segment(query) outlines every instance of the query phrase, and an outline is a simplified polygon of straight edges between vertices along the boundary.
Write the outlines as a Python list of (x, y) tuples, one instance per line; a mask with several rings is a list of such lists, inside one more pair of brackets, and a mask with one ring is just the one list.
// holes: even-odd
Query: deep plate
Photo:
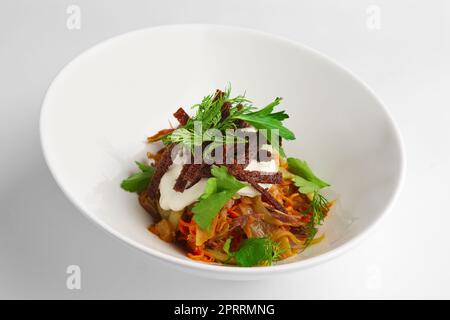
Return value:
[[(48, 165), (58, 184), (69, 198), (84, 214), (101, 227), (134, 247), (182, 269), (210, 276), (232, 279), (252, 279), (311, 266), (335, 256), (356, 243), (369, 231), (389, 208), (398, 192), (404, 169), (404, 158), (398, 131), (384, 106), (368, 87), (349, 72), (318, 52), (287, 40), (258, 32), (230, 27), (198, 25), (160, 27), (132, 32), (106, 41), (84, 52), (65, 67), (51, 84), (44, 101), (41, 114), (41, 142)], [(291, 115), (286, 124), (298, 136), (296, 141), (286, 143), (286, 154), (307, 160), (317, 173), (332, 184), (333, 196), (339, 200), (325, 226), (326, 241), (307, 250), (303, 254), (271, 267), (244, 268), (209, 265), (189, 260), (175, 246), (165, 243), (146, 230), (152, 219), (139, 206), (135, 195), (124, 192), (119, 186), (121, 180), (134, 170), (134, 160), (143, 160), (149, 147), (145, 144), (145, 137), (167, 126), (172, 113), (180, 106), (189, 107), (217, 88), (222, 88), (230, 82), (236, 94), (245, 92), (256, 104), (261, 105), (278, 96), (284, 97), (282, 107)]]

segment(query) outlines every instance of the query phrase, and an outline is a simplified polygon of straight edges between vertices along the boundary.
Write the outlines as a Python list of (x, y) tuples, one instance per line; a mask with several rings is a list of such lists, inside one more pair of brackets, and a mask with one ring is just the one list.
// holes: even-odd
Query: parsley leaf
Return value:
[(243, 183), (238, 180), (228, 172), (227, 168), (223, 166), (212, 166), (211, 173), (216, 179), (217, 183), (217, 190), (229, 190), (231, 191), (236, 190), (236, 192), (242, 188), (246, 186), (247, 185)]
[(127, 191), (131, 192), (135, 192), (139, 193), (145, 190), (148, 186), (153, 175), (155, 171), (155, 167), (147, 165), (147, 164), (135, 161), (135, 163), (141, 171), (137, 173), (130, 175), (127, 179), (123, 180), (121, 184), (121, 188)]
[(319, 191), (320, 189), (320, 187), (316, 184), (313, 182), (311, 182), (299, 176), (295, 175), (294, 174), (292, 179), (294, 182), (294, 184), (298, 187), (300, 192), (304, 194), (314, 193)]
[(319, 189), (320, 189), (331, 185), (322, 180), (315, 175), (309, 167), (306, 161), (294, 158), (288, 158), (287, 160), (288, 166), (288, 170), (292, 173), (312, 183), (313, 183), (319, 187)]
[(287, 140), (294, 140), (295, 136), (293, 132), (283, 126), (282, 121), (283, 120), (289, 117), (284, 111), (272, 113), (274, 107), (278, 105), (282, 99), (278, 97), (271, 103), (262, 109), (257, 111), (247, 113), (235, 116), (236, 119), (244, 120), (257, 129), (264, 129), (271, 130), (276, 129), (281, 137)]
[(235, 254), (235, 258), (238, 265), (245, 267), (249, 267), (257, 265), (272, 256), (271, 247), (268, 242), (271, 241), (266, 238), (251, 238), (243, 241), (239, 249)]
[(147, 165), (147, 164), (141, 162), (135, 161), (135, 162), (139, 169), (143, 172), (149, 172), (153, 173), (155, 171), (155, 167)]
[[(251, 112), (247, 112), (237, 115), (232, 116), (237, 119), (244, 120), (257, 129), (262, 130), (260, 129), (268, 130), (264, 134), (268, 142), (273, 146), (274, 150), (280, 154), (284, 158), (286, 157), (285, 153), (282, 147), (279, 145), (278, 136), (287, 140), (294, 140), (295, 136), (293, 132), (283, 126), (282, 121), (290, 117), (283, 111), (273, 113), (274, 107), (278, 105), (283, 98), (277, 97), (274, 101), (262, 109), (257, 111)], [(272, 130), (276, 130), (278, 131), (274, 141), (272, 141), (274, 137), (272, 137)]]
[(212, 222), (218, 213), (233, 196), (242, 188), (247, 185), (239, 181), (229, 173), (226, 167), (222, 166), (213, 166), (211, 170), (213, 177), (208, 179), (204, 192), (197, 203), (196, 203), (192, 209), (194, 216), (194, 220), (199, 227), (205, 230), (209, 229)]
[(209, 178), (206, 185), (203, 193), (200, 197), (200, 199), (206, 199), (210, 196), (217, 192), (217, 179), (212, 177), (213, 178)]
[(194, 220), (201, 229), (208, 230), (212, 222), (219, 212), (227, 202), (231, 199), (235, 192), (226, 191), (222, 191), (217, 193), (212, 194), (207, 197), (202, 199), (191, 209), (194, 214)]
[(224, 251), (231, 257), (234, 257), (238, 265), (244, 267), (250, 267), (263, 264), (271, 265), (273, 261), (279, 259), (281, 252), (279, 244), (275, 242), (268, 238), (251, 238), (244, 240), (241, 244), (239, 248), (236, 252), (230, 252), (229, 250), (231, 242), (231, 239), (227, 239), (223, 247)]

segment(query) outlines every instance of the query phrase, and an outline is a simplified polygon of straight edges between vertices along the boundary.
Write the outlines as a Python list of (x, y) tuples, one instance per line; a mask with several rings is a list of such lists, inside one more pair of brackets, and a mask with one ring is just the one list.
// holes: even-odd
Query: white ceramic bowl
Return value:
[[(154, 257), (185, 270), (208, 276), (231, 279), (252, 279), (313, 266), (339, 254), (359, 241), (389, 209), (398, 192), (404, 169), (404, 159), (399, 134), (387, 110), (370, 89), (348, 71), (320, 53), (296, 43), (258, 32), (231, 27), (198, 25), (181, 25), (160, 27), (127, 33), (104, 42), (84, 52), (65, 67), (51, 84), (44, 101), (41, 116), (41, 137), (43, 150), (49, 167), (59, 185), (72, 202), (95, 223), (120, 239)], [(296, 134), (298, 140), (285, 144), (288, 155), (306, 159), (317, 173), (332, 184), (333, 196), (338, 202), (324, 227), (327, 239), (296, 257), (270, 267), (243, 268), (203, 264), (190, 260), (174, 246), (162, 241), (146, 230), (152, 219), (138, 205), (136, 196), (120, 189), (119, 182), (135, 169), (133, 160), (144, 160), (147, 148), (145, 138), (159, 129), (166, 128), (173, 112), (180, 106), (188, 108), (214, 89), (223, 87), (231, 82), (234, 93), (244, 93), (260, 106), (277, 96), (285, 97), (281, 107), (290, 114), (287, 124)]]

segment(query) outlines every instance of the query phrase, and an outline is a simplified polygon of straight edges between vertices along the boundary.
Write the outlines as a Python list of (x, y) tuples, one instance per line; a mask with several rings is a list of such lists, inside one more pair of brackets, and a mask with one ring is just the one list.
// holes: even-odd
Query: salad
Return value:
[(320, 192), (330, 185), (315, 175), (306, 162), (286, 155), (283, 146), (284, 142), (295, 140), (295, 134), (282, 124), (289, 117), (286, 112), (275, 110), (283, 99), (277, 98), (264, 107), (258, 108), (243, 95), (232, 97), (230, 86), (223, 91), (219, 90), (203, 98), (201, 102), (192, 107), (192, 116), (181, 107), (173, 114), (179, 124), (175, 127), (161, 130), (147, 138), (148, 142), (159, 146), (159, 152), (147, 154), (148, 162), (136, 162), (138, 171), (122, 181), (121, 186), (124, 190), (137, 193), (140, 205), (153, 217), (154, 222), (148, 229), (164, 241), (181, 244), (190, 259), (210, 263), (226, 264), (246, 267), (270, 265), (274, 262), (296, 255), (310, 245), (320, 241), (323, 237), (316, 237), (318, 229), (326, 217), (332, 204)]

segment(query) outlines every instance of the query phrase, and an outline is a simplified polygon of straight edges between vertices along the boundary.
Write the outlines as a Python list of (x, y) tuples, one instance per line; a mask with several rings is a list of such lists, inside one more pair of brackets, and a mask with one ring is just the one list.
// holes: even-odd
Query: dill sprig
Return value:
[(311, 200), (308, 210), (303, 214), (312, 216), (307, 226), (307, 238), (304, 244), (305, 249), (312, 241), (317, 233), (317, 226), (321, 225), (329, 209), (329, 203), (327, 199), (320, 194), (320, 190), (331, 185), (315, 175), (305, 160), (294, 158), (287, 158), (288, 170), (290, 174), (289, 178), (293, 180), (294, 184), (298, 187), (299, 192), (308, 196)]
[(311, 202), (308, 209), (305, 214), (310, 214), (311, 218), (307, 225), (307, 237), (304, 244), (304, 248), (309, 246), (316, 235), (318, 230), (317, 226), (322, 225), (329, 208), (328, 207), (329, 203), (327, 199), (318, 192), (315, 192)]

